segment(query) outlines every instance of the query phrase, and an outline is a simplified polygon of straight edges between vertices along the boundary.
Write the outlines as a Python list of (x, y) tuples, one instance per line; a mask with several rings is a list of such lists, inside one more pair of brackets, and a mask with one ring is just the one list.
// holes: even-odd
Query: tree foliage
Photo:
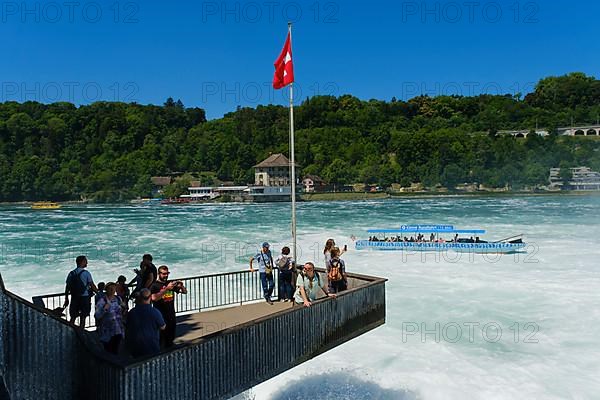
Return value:
[[(538, 124), (555, 133), (557, 127), (578, 123), (594, 123), (600, 113), (600, 80), (578, 73), (542, 79), (534, 92), (524, 97), (508, 95), (417, 97), (407, 101), (361, 100), (349, 95), (309, 97), (296, 108), (296, 158), (305, 173), (320, 175), (333, 184), (367, 183), (385, 186), (395, 182), (404, 184), (420, 182), (427, 186), (443, 185), (451, 188), (460, 183), (480, 183), (490, 186), (529, 186), (547, 183), (549, 168), (563, 165), (584, 166), (600, 170), (600, 142), (586, 138), (530, 135), (525, 139), (493, 135), (501, 129), (532, 129)], [(151, 194), (150, 176), (188, 172), (207, 184), (220, 180), (244, 184), (253, 181), (253, 166), (275, 152), (288, 153), (288, 112), (285, 107), (272, 105), (238, 109), (217, 120), (206, 121), (204, 109), (186, 107), (179, 101), (168, 99), (162, 106), (101, 102), (79, 107), (66, 103), (48, 104), (5, 102), (0, 107), (0, 201), (92, 199), (99, 201), (118, 201)], [(179, 193), (186, 182), (180, 182), (167, 190)]]

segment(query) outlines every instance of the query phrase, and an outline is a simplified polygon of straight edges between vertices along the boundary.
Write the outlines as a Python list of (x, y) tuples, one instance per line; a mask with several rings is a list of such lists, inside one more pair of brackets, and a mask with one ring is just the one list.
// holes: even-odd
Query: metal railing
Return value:
[[(315, 301), (312, 307), (291, 307), (207, 335), (181, 346), (154, 356), (135, 360), (116, 358), (103, 351), (89, 333), (75, 329), (65, 321), (34, 305), (5, 289), (0, 274), (0, 398), (4, 389), (12, 400), (29, 400), (35, 398), (54, 400), (87, 398), (91, 400), (135, 400), (149, 398), (188, 400), (204, 399), (209, 400), (223, 399), (237, 394), (336, 346), (346, 342), (385, 323), (385, 279), (349, 274), (350, 288), (335, 298), (325, 298)], [(258, 275), (251, 276), (248, 272), (199, 277), (216, 289), (232, 283), (239, 297), (215, 297), (212, 303), (200, 298), (197, 303), (181, 304), (182, 309), (198, 308), (262, 297)], [(284, 338), (277, 346), (265, 345), (274, 338)], [(251, 292), (243, 292), (244, 281), (250, 286)], [(53, 298), (41, 296), (49, 301)], [(237, 275), (245, 278), (231, 278)]]
[[(263, 292), (258, 272), (247, 271), (242, 271), (173, 279), (173, 281), (182, 281), (187, 290), (187, 294), (176, 294), (175, 305), (177, 314), (195, 312), (222, 307), (242, 304), (263, 299)], [(65, 299), (65, 293), (57, 293), (32, 297), (33, 303), (38, 306), (51, 310), (55, 310), (63, 306)], [(91, 316), (86, 321), (86, 328), (95, 327), (94, 310), (92, 306)], [(273, 297), (278, 296), (278, 270), (274, 270), (275, 287)], [(64, 319), (70, 320), (69, 307), (62, 311)], [(131, 309), (134, 301), (129, 300)]]

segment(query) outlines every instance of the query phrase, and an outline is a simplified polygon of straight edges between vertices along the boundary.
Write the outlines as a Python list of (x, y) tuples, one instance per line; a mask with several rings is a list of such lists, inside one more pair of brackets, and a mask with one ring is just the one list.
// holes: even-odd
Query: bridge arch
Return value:
[(575, 137), (576, 136), (585, 136), (585, 132), (582, 130), (580, 129), (574, 132)]
[(586, 135), (589, 136), (594, 136), (598, 135), (597, 131), (593, 129), (589, 129), (588, 131), (587, 129)]

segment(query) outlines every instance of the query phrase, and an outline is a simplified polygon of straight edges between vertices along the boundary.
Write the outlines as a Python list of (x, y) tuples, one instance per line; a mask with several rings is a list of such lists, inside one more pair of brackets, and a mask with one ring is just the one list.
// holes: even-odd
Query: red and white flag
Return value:
[(275, 72), (273, 80), (273, 85), (274, 89), (281, 89), (294, 82), (294, 72), (292, 58), (291, 35), (289, 31), (282, 51), (274, 64), (275, 68)]

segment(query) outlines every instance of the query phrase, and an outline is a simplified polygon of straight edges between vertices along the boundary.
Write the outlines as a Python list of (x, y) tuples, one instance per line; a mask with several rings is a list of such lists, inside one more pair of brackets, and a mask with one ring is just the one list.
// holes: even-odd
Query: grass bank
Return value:
[(385, 199), (390, 198), (389, 194), (380, 192), (376, 193), (358, 192), (340, 192), (336, 193), (304, 193), (300, 195), (300, 198), (305, 201), (339, 201), (362, 200), (366, 200)]

